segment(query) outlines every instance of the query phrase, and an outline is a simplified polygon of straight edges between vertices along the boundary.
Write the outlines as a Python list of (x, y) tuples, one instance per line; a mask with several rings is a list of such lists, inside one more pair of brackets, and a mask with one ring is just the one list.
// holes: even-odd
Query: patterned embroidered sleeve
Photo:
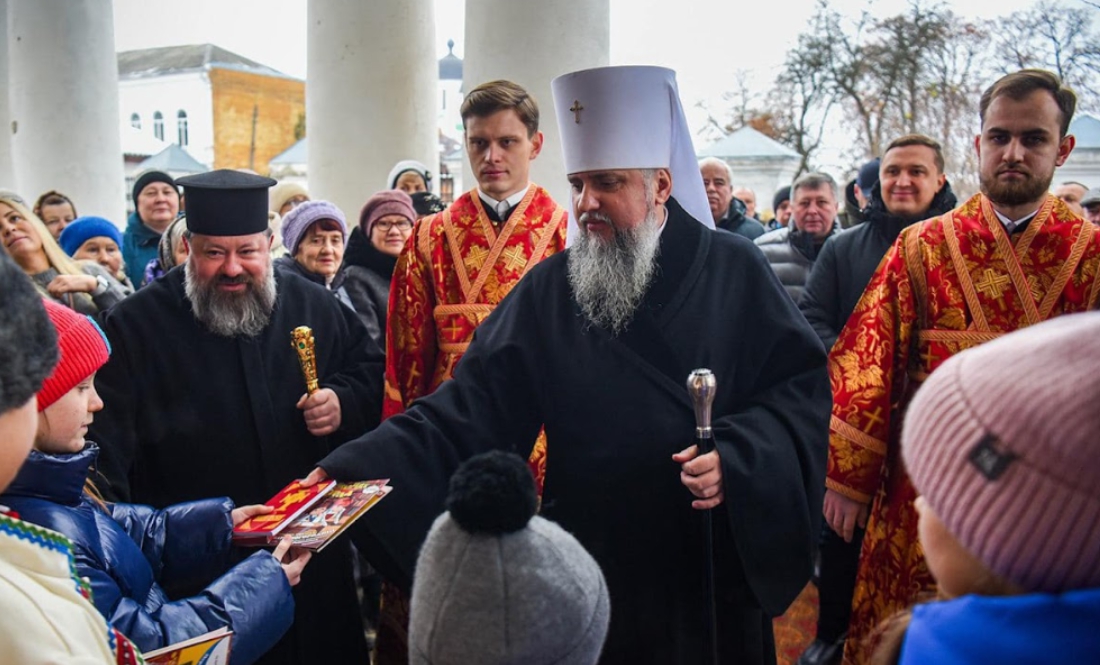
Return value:
[(437, 353), (435, 322), (432, 313), (434, 305), (430, 259), (421, 255), (418, 242), (421, 232), (421, 223), (430, 220), (435, 216), (417, 221), (395, 267), (392, 279), (387, 319), (385, 387), (382, 417), (384, 419), (403, 412), (412, 401), (428, 392)]
[[(887, 458), (891, 427), (892, 405), (899, 402), (904, 388), (915, 312), (906, 260), (903, 234), (895, 243), (872, 278), (852, 315), (838, 337), (829, 357), (829, 370), (834, 402), (832, 412), (826, 487), (858, 501), (870, 503), (879, 487)], [(917, 227), (910, 227), (906, 232), (917, 232)]]

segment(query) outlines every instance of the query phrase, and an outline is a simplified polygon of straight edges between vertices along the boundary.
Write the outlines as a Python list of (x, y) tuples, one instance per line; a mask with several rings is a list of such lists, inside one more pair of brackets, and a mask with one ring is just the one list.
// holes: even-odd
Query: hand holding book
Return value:
[(266, 546), (288, 537), (293, 545), (313, 551), (319, 551), (393, 490), (386, 479), (339, 483), (333, 480), (316, 481), (312, 474), (306, 480), (293, 482), (266, 503), (271, 509), (260, 514), (254, 514), (234, 527), (234, 544), (245, 546)]
[(289, 537), (283, 537), (272, 554), (281, 565), (290, 585), (295, 587), (300, 581), (302, 571), (313, 555), (310, 550), (293, 545), (293, 539)]

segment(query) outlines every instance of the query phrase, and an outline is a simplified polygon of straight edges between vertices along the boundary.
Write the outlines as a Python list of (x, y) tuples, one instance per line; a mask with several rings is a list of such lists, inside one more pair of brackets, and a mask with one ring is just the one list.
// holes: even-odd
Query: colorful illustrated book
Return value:
[(246, 546), (262, 546), (274, 544), (283, 538), (291, 537), (293, 545), (316, 551), (322, 550), (353, 523), (392, 491), (388, 478), (347, 483), (340, 483), (313, 502), (296, 518), (274, 535), (265, 540), (254, 537), (235, 539), (235, 544)]
[(293, 522), (280, 534), (280, 538), (291, 537), (293, 545), (316, 551), (322, 550), (353, 523), (385, 497), (393, 489), (388, 484), (388, 479), (382, 479), (339, 484), (320, 501)]
[(253, 516), (234, 527), (233, 538), (237, 545), (244, 541), (256, 541), (256, 544), (262, 545), (277, 539), (279, 535), (291, 522), (304, 513), (337, 485), (336, 481), (328, 480), (309, 487), (302, 487), (299, 480), (294, 480), (264, 504), (276, 509), (271, 513)]
[(143, 654), (145, 661), (148, 665), (228, 665), (233, 632), (224, 627), (223, 628), (156, 650)]

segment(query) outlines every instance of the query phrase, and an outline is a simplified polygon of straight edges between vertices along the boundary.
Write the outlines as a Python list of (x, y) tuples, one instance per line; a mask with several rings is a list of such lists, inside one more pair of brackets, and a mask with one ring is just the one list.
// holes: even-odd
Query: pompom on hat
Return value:
[(409, 630), (410, 663), (440, 665), (475, 663), (482, 665), (517, 663), (532, 665), (557, 663), (590, 664), (598, 661), (610, 620), (610, 601), (606, 583), (597, 563), (575, 538), (553, 522), (534, 515), (537, 504), (533, 477), (525, 461), (514, 454), (492, 452), (469, 459), (452, 477), (446, 512), (436, 520), (419, 555), (413, 586)]
[(999, 577), (1035, 593), (1100, 587), (1100, 427), (1100, 375), (1093, 360), (1100, 356), (1100, 313), (1069, 314), (1012, 333), (949, 359), (933, 372), (915, 396), (905, 416), (901, 451), (913, 484), (957, 540)]
[(44, 299), (46, 311), (56, 331), (60, 358), (52, 373), (43, 383), (38, 393), (38, 412), (43, 411), (95, 372), (107, 362), (110, 354), (110, 345), (104, 333), (90, 317), (79, 314), (68, 308)]

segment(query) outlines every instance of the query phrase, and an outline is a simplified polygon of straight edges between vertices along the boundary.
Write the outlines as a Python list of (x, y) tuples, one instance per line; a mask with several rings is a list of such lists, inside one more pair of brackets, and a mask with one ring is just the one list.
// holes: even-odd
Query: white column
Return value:
[(424, 162), (434, 174), (438, 172), (439, 157), (436, 101), (438, 80), (438, 69), (434, 45), (435, 33), (433, 0), (312, 0), (308, 4), (307, 83), (306, 92), (309, 188), (312, 198), (333, 201), (355, 224), (360, 208), (372, 194), (387, 187), (386, 177), (395, 163), (406, 158)]
[[(569, 189), (565, 173), (550, 84), (553, 78), (567, 72), (609, 65), (610, 21), (610, 0), (548, 0), (530, 1), (508, 0), (466, 0), (464, 60), (463, 65), (464, 90), (468, 91), (481, 83), (505, 78), (521, 85), (535, 97), (540, 109), (540, 129), (546, 136), (542, 152), (532, 165), (531, 179), (551, 192), (556, 201), (567, 206)], [(467, 163), (464, 167), (464, 180), (469, 190), (476, 182)]]
[(16, 185), (12, 158), (11, 137), (11, 117), (9, 103), (9, 66), (10, 58), (8, 54), (8, 0), (0, 0), (0, 189), (15, 189)]
[(43, 192), (54, 188), (72, 198), (80, 215), (99, 215), (125, 227), (125, 193), (118, 104), (118, 78), (113, 29), (112, 4), (111, 0), (19, 0), (8, 3), (9, 94), (11, 121), (16, 123), (11, 139), (17, 190), (31, 203)]

